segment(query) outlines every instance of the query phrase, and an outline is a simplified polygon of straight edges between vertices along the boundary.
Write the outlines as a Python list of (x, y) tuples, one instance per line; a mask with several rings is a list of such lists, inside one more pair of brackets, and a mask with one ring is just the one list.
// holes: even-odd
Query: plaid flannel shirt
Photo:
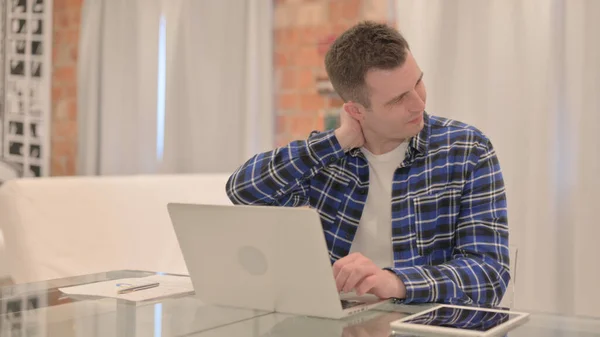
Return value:
[[(490, 140), (476, 128), (460, 122), (425, 114), (423, 130), (410, 140), (405, 159), (396, 170), (392, 184), (391, 222), (394, 265), (388, 268), (401, 278), (406, 288), (405, 303), (437, 302), (455, 304), (497, 305), (502, 298), (510, 278), (506, 195), (501, 169)], [(227, 182), (226, 191), (233, 204), (285, 206), (289, 207), (310, 206), (319, 212), (332, 263), (348, 254), (359, 223), (368, 193), (369, 173), (367, 160), (359, 149), (343, 150), (332, 130), (322, 132), (313, 131), (307, 140), (299, 140), (274, 150), (255, 155), (233, 173)]]

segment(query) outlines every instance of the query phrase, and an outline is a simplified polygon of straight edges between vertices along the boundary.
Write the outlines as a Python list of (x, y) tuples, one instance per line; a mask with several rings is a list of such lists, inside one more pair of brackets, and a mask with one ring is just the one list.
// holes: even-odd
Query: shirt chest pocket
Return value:
[(454, 247), (456, 224), (460, 210), (460, 205), (461, 191), (454, 189), (448, 189), (429, 195), (418, 196), (413, 199), (413, 203), (415, 215), (416, 245), (420, 256), (427, 256), (437, 251), (447, 251)]
[(348, 181), (342, 177), (338, 176), (326, 169), (324, 169), (320, 174), (315, 176), (311, 182), (311, 188), (309, 194), (309, 201), (311, 206), (317, 210), (320, 215), (322, 225), (324, 230), (333, 231), (335, 226), (338, 221), (338, 215), (340, 207), (348, 199), (346, 196)]

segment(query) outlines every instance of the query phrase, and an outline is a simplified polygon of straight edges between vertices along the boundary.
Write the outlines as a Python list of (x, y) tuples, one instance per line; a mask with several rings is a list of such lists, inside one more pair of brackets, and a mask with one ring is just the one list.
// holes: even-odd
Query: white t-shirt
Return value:
[(368, 160), (369, 168), (369, 186), (367, 199), (350, 252), (359, 252), (371, 260), (380, 268), (393, 267), (393, 259), (391, 221), (391, 212), (392, 184), (394, 172), (404, 160), (408, 142), (404, 142), (395, 149), (385, 154), (375, 155), (364, 148), (360, 149)]

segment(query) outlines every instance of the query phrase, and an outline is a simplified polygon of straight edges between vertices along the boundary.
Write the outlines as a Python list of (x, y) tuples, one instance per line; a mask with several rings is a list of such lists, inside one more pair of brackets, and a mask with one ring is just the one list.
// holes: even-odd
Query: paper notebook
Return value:
[[(75, 286), (59, 288), (62, 293), (70, 295), (89, 296), (105, 297), (121, 299), (138, 302), (178, 295), (192, 294), (194, 291), (191, 279), (187, 276), (155, 275), (137, 278), (126, 278), (122, 279), (98, 282)], [(156, 287), (136, 291), (124, 294), (120, 294), (117, 292), (125, 287), (147, 284), (155, 282), (160, 284)]]

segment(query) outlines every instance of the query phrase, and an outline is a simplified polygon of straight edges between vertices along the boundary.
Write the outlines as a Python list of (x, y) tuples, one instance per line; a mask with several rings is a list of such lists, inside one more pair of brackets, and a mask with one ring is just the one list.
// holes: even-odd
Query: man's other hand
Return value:
[(369, 293), (383, 299), (394, 298), (404, 298), (406, 295), (406, 289), (403, 283), (398, 276), (391, 272), (378, 267), (369, 259), (359, 253), (353, 253), (333, 263), (333, 268), (334, 276), (338, 291), (346, 293), (354, 290), (355, 293), (360, 296)]

